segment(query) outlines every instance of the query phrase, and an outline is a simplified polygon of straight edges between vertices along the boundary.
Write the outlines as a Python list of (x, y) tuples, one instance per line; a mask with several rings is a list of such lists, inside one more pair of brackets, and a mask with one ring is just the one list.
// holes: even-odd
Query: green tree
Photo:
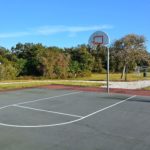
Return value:
[(95, 72), (101, 72), (101, 74), (104, 70), (108, 69), (106, 68), (107, 66), (107, 60), (106, 62), (107, 59), (106, 58), (107, 54), (106, 56), (107, 52), (107, 48), (104, 46), (96, 46), (98, 47), (94, 50), (92, 50), (90, 51), (92, 55), (94, 58), (94, 63), (92, 71)]
[(69, 65), (69, 72), (70, 72), (69, 76), (72, 77), (77, 77), (81, 72), (80, 66), (78, 61), (72, 61), (72, 59)]
[[(111, 56), (110, 59), (111, 59), (110, 61), (112, 68), (116, 71), (120, 71), (122, 68), (122, 73), (121, 77), (122, 79), (125, 75), (125, 80), (127, 80), (127, 75), (128, 71), (132, 70), (134, 69), (136, 65), (140, 64), (142, 60), (146, 62), (148, 65), (149, 60), (149, 56), (146, 50), (145, 44), (145, 40), (146, 41), (144, 36), (137, 35), (133, 34), (130, 34), (126, 36), (114, 42), (115, 43), (111, 46), (110, 55)], [(146, 59), (143, 60), (143, 55), (144, 55)]]
[(67, 78), (68, 74), (70, 58), (69, 55), (64, 53), (61, 49), (54, 47), (50, 47), (46, 49), (44, 49), (46, 50), (41, 53), (39, 53), (38, 58), (38, 59), (41, 65), (40, 66), (40, 67), (42, 71), (43, 76), (44, 76), (48, 78)]
[(15, 79), (17, 75), (17, 69), (9, 62), (10, 63), (6, 62), (8, 63), (2, 63), (0, 66), (0, 80), (6, 80)]
[(94, 58), (90, 53), (88, 47), (86, 45), (82, 45), (80, 46), (66, 50), (66, 51), (70, 53), (71, 57), (70, 67), (71, 67), (70, 69), (71, 73), (72, 73), (76, 74), (73, 76), (80, 75), (82, 76), (87, 75), (86, 72), (90, 73), (92, 71), (94, 62)]
[(16, 46), (11, 49), (13, 54), (14, 54), (20, 59), (21, 57), (21, 60), (17, 62), (22, 66), (20, 66), (23, 70), (21, 72), (22, 75), (33, 75), (37, 76), (41, 75), (41, 70), (39, 70), (40, 68), (40, 63), (37, 58), (38, 54), (43, 52), (46, 48), (41, 44), (26, 43), (24, 44), (18, 43)]

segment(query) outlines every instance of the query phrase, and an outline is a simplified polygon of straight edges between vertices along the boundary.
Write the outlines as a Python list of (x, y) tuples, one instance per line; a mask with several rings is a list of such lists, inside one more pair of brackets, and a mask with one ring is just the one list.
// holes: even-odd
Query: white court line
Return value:
[(36, 102), (41, 101), (52, 99), (65, 96), (70, 95), (81, 93), (82, 92), (73, 92), (64, 94), (61, 95), (55, 96), (44, 98), (34, 100), (30, 101), (22, 102), (8, 105), (1, 107), (0, 106), (0, 110), (4, 109), (8, 107), (10, 107), (14, 105), (19, 105), (23, 104), (32, 103)]
[(72, 114), (70, 114), (59, 112), (46, 110), (33, 108), (34, 107), (29, 107), (17, 105), (13, 105), (13, 106), (26, 109), (38, 111), (51, 113), (63, 115), (68, 116), (81, 118), (84, 116), (82, 116)]
[(72, 93), (68, 93), (56, 96), (44, 98), (30, 101), (17, 103), (16, 105), (27, 104), (28, 103), (32, 103), (40, 101), (42, 101), (55, 98), (66, 96), (76, 94), (81, 93), (83, 92), (70, 92)]
[(133, 96), (132, 96), (126, 99), (111, 105), (107, 107), (101, 109), (97, 111), (87, 115), (81, 118), (83, 119), (87, 118), (96, 114), (103, 111), (113, 107), (122, 103), (126, 102), (126, 101), (135, 97), (137, 96), (135, 95)]
[(82, 120), (92, 116), (98, 113), (106, 110), (116, 106), (129, 100), (130, 99), (134, 98), (135, 97), (137, 96), (135, 95), (133, 96), (132, 96), (123, 100), (118, 102), (106, 107), (96, 111), (85, 116), (81, 118), (75, 120), (62, 123), (53, 124), (45, 125), (41, 125), (29, 126), (25, 125), (23, 126), (19, 125), (15, 125), (9, 124), (0, 123), (1, 126), (9, 127), (24, 128), (37, 128), (48, 127), (52, 127), (66, 125), (81, 121)]
[(13, 105), (9, 105), (1, 107), (0, 106), (0, 110), (7, 108), (12, 106)]

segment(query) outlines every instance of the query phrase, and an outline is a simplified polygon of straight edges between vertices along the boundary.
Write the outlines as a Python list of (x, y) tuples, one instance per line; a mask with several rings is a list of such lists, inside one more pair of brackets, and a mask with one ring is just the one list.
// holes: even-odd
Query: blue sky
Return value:
[(19, 42), (24, 43), (26, 42), (41, 43), (47, 46), (71, 47), (80, 44), (87, 44), (89, 37), (94, 31), (101, 30), (109, 34), (111, 43), (116, 40), (128, 34), (133, 33), (145, 36), (147, 40), (147, 47), (150, 52), (150, 21), (149, 17), (150, 11), (150, 4), (149, 0), (144, 0), (140, 1), (134, 0), (123, 0), (125, 1), (117, 0), (0, 0), (1, 3), (0, 8), (0, 46), (3, 46), (7, 48), (10, 48)]

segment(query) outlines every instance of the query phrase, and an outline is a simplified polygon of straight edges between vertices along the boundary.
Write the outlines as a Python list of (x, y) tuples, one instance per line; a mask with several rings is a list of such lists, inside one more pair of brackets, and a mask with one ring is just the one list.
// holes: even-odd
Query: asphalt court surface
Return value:
[(134, 95), (112, 94), (93, 92), (86, 92), (70, 90), (51, 90), (43, 88), (35, 88), (31, 89), (27, 89), (0, 93), (0, 149), (3, 150), (52, 150), (123, 150), (150, 150), (150, 97), (142, 97)]

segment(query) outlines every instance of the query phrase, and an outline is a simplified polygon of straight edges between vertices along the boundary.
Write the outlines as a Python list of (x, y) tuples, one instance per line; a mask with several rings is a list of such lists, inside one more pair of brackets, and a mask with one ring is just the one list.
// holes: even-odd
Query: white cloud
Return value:
[(0, 38), (10, 38), (19, 37), (26, 36), (30, 34), (29, 32), (13, 32), (9, 33), (0, 33)]
[(59, 33), (66, 32), (71, 33), (75, 33), (84, 32), (98, 30), (108, 29), (112, 29), (114, 27), (110, 25), (95, 25), (93, 26), (45, 26), (35, 29), (35, 31), (37, 34), (44, 35), (49, 35)]
[(75, 36), (77, 33), (82, 32), (93, 31), (98, 30), (111, 29), (114, 27), (110, 25), (102, 25), (86, 26), (63, 26), (57, 25), (59, 26), (44, 26), (28, 30), (29, 31), (23, 32), (18, 32), (4, 33), (0, 33), (0, 37), (1, 39), (4, 38), (10, 38), (21, 37), (31, 35), (40, 35), (44, 36), (45, 35), (49, 35), (61, 33), (69, 33), (69, 36)]

